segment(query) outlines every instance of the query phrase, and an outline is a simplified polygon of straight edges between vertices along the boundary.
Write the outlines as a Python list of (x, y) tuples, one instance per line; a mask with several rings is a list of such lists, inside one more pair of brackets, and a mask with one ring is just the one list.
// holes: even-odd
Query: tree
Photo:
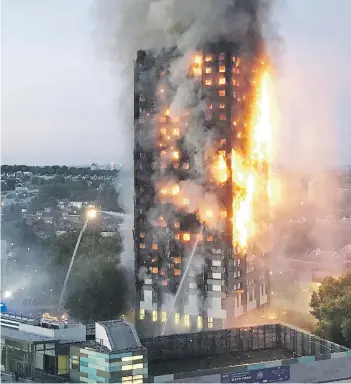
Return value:
[(318, 321), (316, 332), (319, 335), (327, 339), (351, 348), (351, 274), (348, 273), (337, 279), (330, 277), (325, 278), (320, 285), (318, 292), (313, 292), (310, 304), (312, 309), (311, 313)]
[(108, 184), (103, 186), (103, 188), (100, 193), (98, 200), (98, 204), (102, 207), (103, 210), (108, 211), (120, 211), (121, 209), (118, 202), (118, 194), (116, 190), (112, 184)]
[(116, 319), (130, 308), (130, 295), (131, 277), (126, 269), (113, 263), (101, 260), (97, 260), (89, 266), (89, 270), (85, 270), (84, 273), (76, 274), (69, 287), (69, 291), (65, 306), (69, 313), (72, 317), (81, 321), (96, 321)]
[[(67, 287), (65, 308), (69, 311), (71, 316), (81, 321), (114, 319), (128, 309), (130, 290), (132, 278), (128, 277), (128, 271), (119, 265), (121, 253), (123, 249), (122, 240), (118, 232), (114, 237), (103, 237), (100, 232), (90, 228), (84, 234), (76, 256)], [(52, 256), (49, 269), (52, 273), (51, 285), (55, 287), (55, 292), (59, 297), (78, 236), (79, 231), (66, 233), (62, 237), (51, 239), (51, 248)]]

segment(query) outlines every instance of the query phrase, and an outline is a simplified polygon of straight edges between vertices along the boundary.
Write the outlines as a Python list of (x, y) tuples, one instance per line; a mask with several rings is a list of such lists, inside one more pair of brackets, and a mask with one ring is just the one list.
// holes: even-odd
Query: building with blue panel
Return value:
[(71, 382), (76, 382), (117, 383), (131, 383), (136, 384), (148, 381), (148, 362), (147, 351), (141, 344), (133, 325), (125, 321), (118, 320), (114, 321), (99, 322), (95, 324), (95, 341), (88, 341), (83, 343), (72, 345), (70, 349), (70, 378)]

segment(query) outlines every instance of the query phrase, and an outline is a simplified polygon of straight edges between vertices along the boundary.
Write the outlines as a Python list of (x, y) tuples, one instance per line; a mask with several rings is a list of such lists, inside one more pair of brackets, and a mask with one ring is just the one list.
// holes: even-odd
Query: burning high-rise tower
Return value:
[(257, 23), (255, 1), (235, 2), (234, 12), (245, 10), (250, 19), (250, 26), (245, 34), (238, 40), (224, 34), (199, 45), (194, 53), (183, 55), (178, 48), (156, 51), (139, 51), (135, 63), (135, 99), (134, 103), (135, 137), (134, 157), (135, 167), (135, 226), (134, 231), (136, 263), (136, 320), (138, 329), (145, 334), (157, 334), (163, 331), (211, 329), (233, 325), (238, 317), (267, 303), (269, 288), (263, 253), (265, 248), (251, 238), (259, 238), (267, 222), (269, 199), (269, 162), (271, 131), (268, 113), (267, 96), (268, 77), (263, 56), (263, 44)]

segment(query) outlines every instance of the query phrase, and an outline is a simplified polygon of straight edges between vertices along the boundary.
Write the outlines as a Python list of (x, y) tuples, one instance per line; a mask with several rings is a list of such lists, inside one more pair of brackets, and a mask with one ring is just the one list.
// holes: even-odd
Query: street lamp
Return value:
[(88, 221), (95, 218), (96, 218), (97, 210), (92, 208), (87, 211), (86, 219), (83, 227), (79, 234), (72, 256), (68, 270), (65, 279), (62, 291), (60, 296), (59, 303), (59, 311), (62, 307), (62, 305), (65, 292), (68, 280), (73, 266), (74, 260), (80, 244), (82, 237), (82, 236), (86, 229), (88, 224)]

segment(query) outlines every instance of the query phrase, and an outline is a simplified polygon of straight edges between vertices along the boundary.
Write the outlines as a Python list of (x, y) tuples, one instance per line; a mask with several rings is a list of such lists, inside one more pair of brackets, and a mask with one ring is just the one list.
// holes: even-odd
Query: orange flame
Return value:
[(202, 56), (200, 55), (196, 55), (193, 60), (192, 69), (193, 75), (196, 76), (201, 76), (202, 74)]
[(270, 89), (271, 83), (270, 73), (265, 69), (260, 74), (255, 83), (258, 84), (255, 95), (251, 117), (249, 125), (249, 146), (246, 160), (238, 153), (232, 149), (232, 180), (234, 192), (233, 205), (233, 247), (241, 253), (246, 253), (248, 242), (253, 236), (255, 232), (256, 220), (254, 208), (255, 201), (260, 198), (262, 186), (265, 186), (265, 196), (272, 196), (272, 185), (269, 180), (269, 168), (272, 158), (272, 138), (273, 134), (272, 123), (272, 101)]
[(220, 151), (218, 154), (218, 158), (215, 165), (213, 169), (213, 173), (216, 180), (218, 182), (222, 184), (226, 182), (228, 180), (229, 176), (229, 172), (226, 161), (226, 155), (225, 151)]

